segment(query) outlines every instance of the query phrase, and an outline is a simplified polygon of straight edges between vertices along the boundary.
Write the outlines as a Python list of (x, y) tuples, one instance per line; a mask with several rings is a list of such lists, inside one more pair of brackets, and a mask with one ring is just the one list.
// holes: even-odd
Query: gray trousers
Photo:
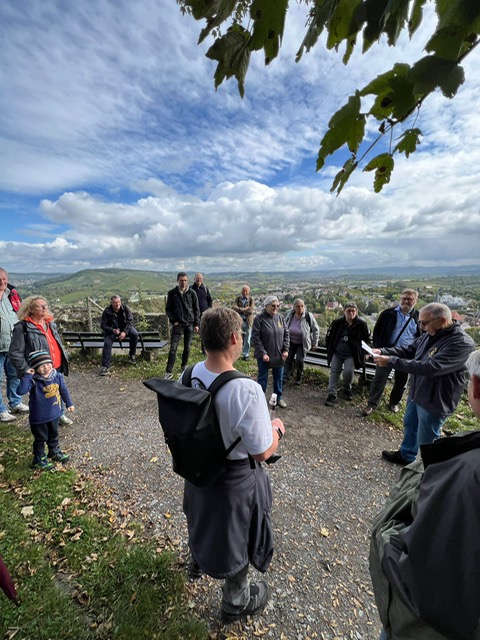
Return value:
[(248, 571), (249, 565), (247, 564), (243, 569), (233, 576), (226, 578), (223, 588), (222, 609), (228, 612), (232, 613), (241, 608), (246, 607), (249, 602), (250, 596), (250, 582), (248, 578)]
[(353, 357), (342, 358), (336, 354), (334, 354), (331, 361), (331, 369), (327, 393), (329, 395), (337, 396), (337, 386), (343, 368), (343, 385), (345, 390), (351, 390), (354, 377), (355, 366)]
[[(392, 367), (388, 366), (386, 367), (378, 367), (376, 368), (374, 377), (371, 383), (369, 394), (368, 403), (376, 407), (379, 403), (385, 388)], [(408, 380), (408, 374), (404, 372), (396, 371), (394, 373), (394, 384), (390, 396), (389, 403), (392, 405), (399, 404), (403, 396)]]

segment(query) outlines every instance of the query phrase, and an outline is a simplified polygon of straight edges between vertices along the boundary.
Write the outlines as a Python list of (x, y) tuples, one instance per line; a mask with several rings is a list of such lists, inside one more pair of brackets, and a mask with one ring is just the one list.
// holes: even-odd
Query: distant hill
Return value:
[(157, 294), (164, 295), (175, 284), (175, 274), (147, 271), (115, 269), (106, 269), (100, 270), (92, 269), (78, 272), (74, 274), (36, 274), (36, 278), (33, 282), (30, 275), (10, 273), (9, 278), (19, 289), (22, 295), (40, 294), (46, 297), (48, 301), (70, 304), (85, 300), (88, 297), (104, 301), (109, 299), (111, 295), (117, 293), (123, 297), (128, 298), (135, 292), (141, 291), (145, 295)]
[[(116, 292), (127, 300), (140, 294), (146, 297), (165, 295), (176, 284), (176, 272), (165, 272), (119, 269), (89, 269), (72, 274), (10, 273), (9, 278), (18, 288), (22, 296), (37, 294), (43, 295), (52, 303), (74, 304), (91, 297), (103, 304)], [(480, 274), (480, 264), (466, 267), (393, 267), (340, 270), (281, 272), (203, 272), (206, 284), (220, 299), (228, 299), (238, 292), (242, 284), (248, 283), (254, 291), (266, 292), (275, 288), (281, 289), (285, 286), (291, 289), (294, 285), (314, 287), (320, 287), (332, 281), (344, 281), (351, 285), (366, 282), (396, 282), (395, 286), (402, 286), (402, 283), (424, 281), (428, 279), (472, 278), (472, 283)], [(193, 284), (194, 272), (189, 271), (190, 284)]]

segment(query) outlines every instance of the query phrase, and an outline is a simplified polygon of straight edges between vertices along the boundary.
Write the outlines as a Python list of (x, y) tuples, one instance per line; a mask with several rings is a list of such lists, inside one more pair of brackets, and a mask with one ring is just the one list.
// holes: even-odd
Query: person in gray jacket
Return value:
[(279, 299), (275, 296), (266, 296), (264, 303), (264, 311), (255, 317), (252, 332), (252, 341), (254, 348), (254, 355), (258, 364), (258, 376), (257, 380), (265, 393), (267, 389), (268, 377), (268, 371), (272, 368), (273, 384), (273, 389), (277, 396), (277, 405), (283, 408), (287, 406), (282, 397), (282, 388), (284, 365), (289, 349), (289, 332), (283, 317), (278, 313), (279, 307)]
[(294, 301), (293, 308), (285, 315), (285, 322), (290, 334), (290, 343), (288, 355), (285, 364), (283, 382), (284, 384), (288, 383), (293, 365), (295, 360), (296, 368), (296, 379), (295, 384), (300, 385), (302, 381), (304, 369), (304, 359), (307, 352), (317, 348), (319, 336), (319, 327), (313, 314), (307, 311), (304, 301), (298, 298)]
[(431, 303), (421, 309), (419, 315), (419, 325), (426, 332), (410, 345), (398, 348), (373, 349), (376, 354), (373, 360), (377, 366), (385, 367), (389, 366), (412, 375), (404, 420), (404, 439), (398, 451), (382, 451), (382, 457), (389, 462), (401, 465), (405, 465), (416, 459), (419, 445), (431, 443), (440, 436), (441, 428), (447, 417), (455, 411), (467, 381), (465, 364), (471, 352), (475, 350), (475, 343), (461, 328), (459, 323), (453, 320), (450, 309), (445, 304)]

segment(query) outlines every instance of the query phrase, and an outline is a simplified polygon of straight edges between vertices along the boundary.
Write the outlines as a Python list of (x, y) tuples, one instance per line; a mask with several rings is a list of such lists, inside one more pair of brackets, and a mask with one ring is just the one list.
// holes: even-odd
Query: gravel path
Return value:
[[(282, 459), (269, 470), (274, 498), (275, 555), (267, 575), (274, 594), (263, 615), (251, 622), (222, 627), (219, 621), (219, 602), (221, 582), (205, 577), (188, 585), (194, 610), (207, 621), (212, 638), (273, 638), (282, 640), (331, 639), (376, 640), (380, 632), (368, 571), (368, 543), (370, 523), (398, 475), (398, 469), (382, 462), (379, 455), (382, 448), (396, 447), (399, 433), (360, 417), (358, 402), (348, 403), (341, 401), (333, 408), (323, 407), (324, 391), (313, 385), (287, 388), (284, 395), (289, 407), (280, 413), (288, 431), (281, 444)], [(171, 460), (164, 443), (158, 420), (156, 397), (138, 381), (123, 381), (113, 373), (100, 379), (98, 371), (74, 368), (67, 382), (76, 408), (74, 426), (61, 429), (61, 444), (72, 456), (72, 463), (82, 471), (95, 476), (124, 506), (123, 512), (143, 521), (162, 547), (174, 549), (178, 553), (180, 569), (184, 570), (188, 559), (186, 524), (182, 509), (182, 480), (171, 471)]]

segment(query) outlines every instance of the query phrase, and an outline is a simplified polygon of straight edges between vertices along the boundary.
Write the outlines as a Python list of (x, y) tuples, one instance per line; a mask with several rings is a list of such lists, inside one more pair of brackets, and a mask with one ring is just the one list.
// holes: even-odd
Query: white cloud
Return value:
[[(411, 43), (403, 36), (397, 48), (374, 47), (363, 57), (358, 46), (348, 67), (342, 66), (341, 53), (327, 52), (320, 42), (298, 65), (293, 60), (305, 33), (305, 5), (292, 5), (280, 58), (264, 68), (262, 56), (253, 56), (244, 101), (231, 80), (213, 92), (214, 63), (203, 56), (209, 44), (195, 45), (202, 25), (181, 14), (177, 6), (151, 0), (106, 2), (90, 0), (67, 4), (54, 0), (16, 2), (5, 0), (0, 6), (0, 33), (3, 63), (0, 72), (0, 209), (20, 213), (9, 237), (4, 223), (0, 249), (14, 268), (60, 271), (93, 266), (128, 266), (137, 268), (286, 269), (476, 262), (480, 214), (478, 208), (479, 117), (475, 108), (480, 92), (480, 72), (474, 60), (465, 59), (467, 81), (453, 102), (436, 95), (427, 100), (415, 123), (425, 133), (419, 151), (407, 161), (398, 158), (392, 180), (380, 196), (372, 193), (373, 175), (357, 171), (338, 199), (329, 193), (331, 181), (346, 158), (339, 156), (319, 174), (315, 174), (315, 157), (328, 120), (351, 94), (395, 61), (411, 60), (420, 54), (428, 23)], [(433, 20), (432, 7), (427, 6), (428, 21)]]

